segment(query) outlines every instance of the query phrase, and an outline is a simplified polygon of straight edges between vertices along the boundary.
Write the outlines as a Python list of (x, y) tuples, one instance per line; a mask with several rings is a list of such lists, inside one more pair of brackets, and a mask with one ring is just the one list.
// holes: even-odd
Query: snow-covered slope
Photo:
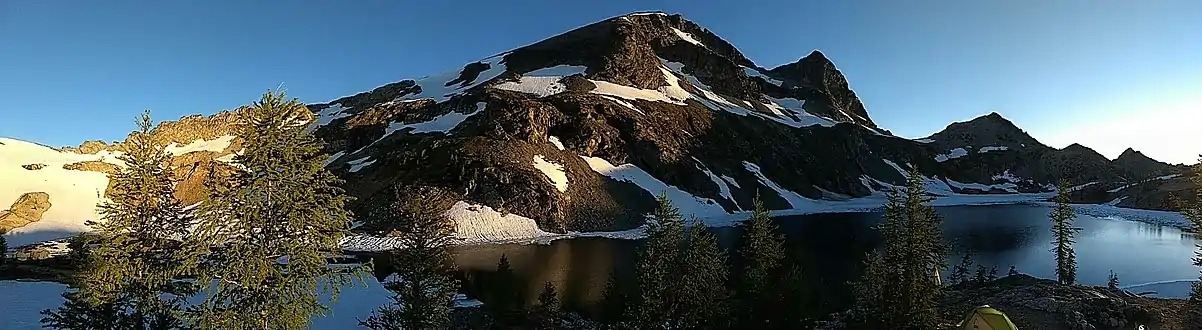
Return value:
[[(107, 174), (101, 172), (63, 169), (65, 165), (89, 161), (99, 161), (120, 166), (124, 165), (115, 158), (116, 154), (107, 150), (92, 154), (80, 154), (60, 151), (42, 145), (14, 139), (0, 138), (0, 210), (6, 209), (24, 193), (43, 192), (48, 194), (51, 207), (43, 213), (40, 220), (23, 227), (13, 229), (7, 234), (10, 245), (16, 246), (59, 237), (65, 234), (87, 230), (84, 221), (100, 219), (96, 206), (102, 199), (108, 184)], [(36, 164), (45, 165), (39, 169), (32, 170), (22, 167)]]

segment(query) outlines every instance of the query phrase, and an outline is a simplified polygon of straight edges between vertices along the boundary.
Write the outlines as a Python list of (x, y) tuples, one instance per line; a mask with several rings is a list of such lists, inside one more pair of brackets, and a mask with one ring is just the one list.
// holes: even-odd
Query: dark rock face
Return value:
[(807, 101), (812, 100), (816, 102), (808, 102), (805, 110), (830, 117), (862, 124), (869, 127), (876, 128), (876, 124), (871, 121), (862, 103), (851, 89), (845, 77), (826, 56), (816, 50), (797, 62), (780, 66), (769, 71), (773, 76), (791, 83), (797, 88)]

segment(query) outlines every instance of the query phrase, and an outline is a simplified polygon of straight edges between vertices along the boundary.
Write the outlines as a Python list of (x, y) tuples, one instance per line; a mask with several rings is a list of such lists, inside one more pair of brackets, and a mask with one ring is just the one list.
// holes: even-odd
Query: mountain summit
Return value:
[[(876, 124), (832, 61), (816, 50), (798, 61), (768, 70), (758, 66), (722, 38), (677, 14), (637, 13), (596, 22), (535, 43), (473, 62), (442, 74), (388, 84), (363, 93), (309, 106), (316, 118), (309, 127), (327, 143), (327, 168), (346, 180), (346, 189), (358, 199), (350, 206), (357, 215), (368, 215), (395, 195), (389, 190), (399, 186), (406, 198), (423, 198), (421, 192), (440, 191), (445, 200), (426, 200), (444, 208), (459, 226), (456, 236), (468, 243), (540, 239), (574, 231), (622, 230), (637, 227), (654, 205), (654, 195), (665, 194), (685, 214), (716, 220), (753, 207), (752, 199), (759, 194), (769, 209), (813, 210), (829, 207), (853, 198), (874, 198), (904, 182), (907, 173), (917, 166), (933, 194), (944, 196), (1048, 192), (1061, 178), (1076, 184), (1120, 181), (1110, 160), (1078, 162), (1075, 152), (1047, 147), (996, 113), (953, 125), (927, 139), (911, 140), (893, 136)], [(0, 149), (0, 182), (20, 188), (0, 197), (0, 204), (17, 200), (23, 192), (49, 192), (50, 210), (37, 222), (17, 231), (61, 229), (79, 231), (84, 220), (97, 218), (92, 206), (106, 193), (107, 172), (120, 165), (110, 158), (121, 146), (97, 142), (56, 150), (8, 139)], [(207, 117), (193, 116), (162, 124), (154, 133), (172, 144), (181, 183), (176, 194), (189, 205), (202, 198), (201, 181), (210, 174), (238, 170), (227, 164), (242, 142), (228, 128), (239, 109)], [(388, 233), (388, 224), (369, 224), (358, 231)]]

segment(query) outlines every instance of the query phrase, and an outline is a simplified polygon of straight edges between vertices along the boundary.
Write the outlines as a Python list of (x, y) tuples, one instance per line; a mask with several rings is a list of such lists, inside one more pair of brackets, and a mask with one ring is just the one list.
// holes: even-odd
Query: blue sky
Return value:
[(1058, 148), (1077, 141), (1113, 158), (1129, 146), (1165, 161), (1194, 163), (1202, 143), (1202, 53), (1202, 0), (1120, 1), (1116, 0), (1070, 1), (492, 1), (228, 1), (9, 1), (0, 2), (0, 135), (54, 145), (74, 145), (86, 139), (117, 140), (134, 128), (132, 117), (149, 108), (160, 121), (194, 113), (207, 114), (249, 103), (264, 91), (285, 83), (290, 95), (307, 102), (321, 102), (367, 90), (386, 83), (456, 69), (469, 62), (533, 42), (597, 20), (638, 10), (661, 10), (681, 14), (721, 35), (762, 67), (772, 67), (797, 60), (815, 48), (824, 51), (845, 74), (877, 123), (904, 137), (923, 137), (948, 125), (996, 110), (1042, 141)]

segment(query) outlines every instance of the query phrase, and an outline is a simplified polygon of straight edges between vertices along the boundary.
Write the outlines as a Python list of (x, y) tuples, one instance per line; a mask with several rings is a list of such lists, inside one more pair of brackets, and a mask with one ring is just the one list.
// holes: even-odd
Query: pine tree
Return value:
[(973, 282), (979, 285), (985, 283), (988, 279), (987, 270), (984, 265), (978, 265), (975, 275), (973, 279)]
[(724, 251), (719, 247), (716, 235), (708, 230), (698, 219), (692, 218), (688, 237), (687, 248), (683, 251), (684, 256), (679, 265), (679, 269), (683, 270), (683, 276), (678, 280), (681, 285), (679, 301), (678, 314), (670, 324), (678, 324), (671, 329), (724, 329), (729, 328), (727, 300), (730, 296), (726, 286), (728, 272), (726, 265), (727, 257)]
[(387, 329), (440, 329), (450, 322), (453, 298), (459, 284), (450, 276), (454, 270), (449, 247), (455, 228), (453, 221), (433, 205), (448, 198), (444, 191), (432, 189), (407, 189), (397, 186), (392, 189), (393, 202), (371, 215), (372, 221), (387, 221), (398, 224), (400, 245), (405, 248), (390, 252), (391, 263), (398, 266), (395, 279), (386, 283), (385, 287), (394, 293), (391, 305), (377, 309), (376, 313), (360, 323), (364, 327), (380, 330)]
[(638, 296), (634, 307), (626, 310), (632, 314), (629, 318), (635, 328), (642, 329), (653, 329), (662, 328), (665, 323), (669, 321), (669, 317), (678, 313), (678, 300), (676, 288), (680, 285), (676, 266), (681, 254), (680, 250), (684, 236), (684, 222), (679, 210), (673, 206), (665, 193), (661, 193), (657, 198), (659, 205), (647, 219), (645, 244), (640, 251), (636, 267), (638, 272), (637, 287)]
[(768, 211), (757, 193), (754, 200), (754, 209), (751, 217), (743, 221), (742, 226), (744, 230), (739, 252), (744, 264), (738, 280), (735, 294), (737, 309), (736, 321), (739, 328), (762, 328), (771, 323), (772, 319), (779, 319), (782, 315), (776, 310), (780, 303), (780, 294), (771, 288), (775, 283), (774, 277), (778, 274), (781, 262), (784, 258), (784, 237), (777, 233), (777, 226), (772, 220)]
[(602, 296), (602, 301), (600, 315), (599, 319), (602, 323), (613, 326), (619, 326), (626, 321), (627, 312), (632, 296), (629, 292), (629, 287), (624, 280), (619, 279), (616, 272), (611, 272)]
[(887, 292), (891, 288), (886, 286), (890, 278), (895, 278), (894, 271), (885, 265), (882, 252), (871, 251), (866, 254), (864, 271), (860, 279), (853, 284), (853, 296), (856, 297), (851, 314), (856, 318), (852, 323), (860, 329), (885, 329), (896, 314), (889, 308), (889, 303), (894, 302), (896, 297), (889, 296)]
[(800, 265), (794, 264), (780, 277), (779, 286), (781, 303), (774, 312), (778, 314), (779, 322), (769, 328), (782, 329), (799, 329), (808, 328), (809, 319), (813, 314), (809, 313), (814, 309), (816, 300), (811, 289), (804, 283), (804, 272)]
[(1107, 287), (1111, 290), (1119, 290), (1119, 278), (1117, 274), (1112, 270), (1111, 270), (1109, 275), (1108, 278)]
[(1073, 221), (1076, 216), (1071, 206), (1068, 193), (1069, 189), (1067, 182), (1062, 182), (1059, 187), (1057, 195), (1055, 199), (1056, 205), (1050, 216), (1052, 222), (1053, 246), (1051, 250), (1055, 255), (1057, 265), (1056, 272), (1058, 281), (1062, 284), (1075, 284), (1077, 267), (1073, 248), (1075, 234), (1082, 229), (1073, 226)]
[(199, 208), (198, 238), (207, 246), (216, 246), (206, 255), (201, 274), (201, 283), (212, 283), (203, 302), (190, 313), (198, 327), (208, 329), (226, 329), (252, 326), (258, 328), (305, 328), (313, 316), (323, 314), (328, 309), (317, 299), (320, 292), (336, 297), (342, 286), (353, 281), (358, 271), (331, 267), (327, 260), (329, 254), (340, 250), (339, 243), (349, 228), (349, 214), (343, 207), (350, 200), (340, 186), (343, 182), (323, 167), (322, 142), (305, 130), (314, 115), (297, 100), (269, 91), (250, 107), (240, 111), (235, 133), (243, 140), (244, 152), (234, 156), (233, 165), (238, 168), (227, 180), (219, 180), (211, 174), (206, 184), (209, 195)]
[(987, 278), (985, 279), (990, 282), (994, 281), (998, 279), (998, 271), (996, 265), (995, 265), (990, 268)]
[(531, 328), (542, 330), (546, 330), (555, 329), (557, 318), (560, 312), (560, 304), (555, 286), (550, 282), (546, 282), (542, 290), (539, 295), (538, 300), (531, 313), (532, 323)]
[(485, 305), (494, 320), (493, 329), (507, 329), (519, 327), (526, 317), (525, 302), (518, 279), (504, 253), (499, 260), (494, 278), (490, 285), (491, 299)]
[(1007, 277), (1008, 276), (1015, 276), (1020, 274), (1014, 265), (1011, 265), (1008, 271)]
[(103, 222), (89, 222), (98, 237), (99, 245), (83, 256), (83, 265), (77, 275), (79, 290), (65, 293), (66, 302), (60, 309), (44, 311), (46, 327), (71, 329), (94, 327), (98, 324), (121, 329), (171, 329), (183, 327), (183, 320), (179, 318), (185, 299), (195, 293), (196, 288), (180, 278), (193, 272), (197, 250), (191, 245), (182, 243), (195, 221), (174, 196), (175, 179), (172, 173), (171, 156), (166, 150), (166, 144), (151, 136), (153, 121), (146, 111), (136, 121), (140, 130), (130, 135), (117, 158), (126, 164), (110, 177), (113, 192), (98, 206)]
[(967, 250), (962, 258), (960, 263), (953, 267), (949, 279), (950, 284), (957, 285), (967, 282), (970, 278), (970, 269), (973, 265), (973, 250)]
[(4, 231), (0, 231), (0, 269), (3, 269), (7, 265), (7, 261), (8, 245), (6, 240)]
[(857, 305), (866, 312), (876, 313), (862, 316), (867, 326), (885, 326), (903, 329), (933, 329), (939, 319), (936, 302), (941, 293), (936, 274), (938, 269), (943, 266), (946, 253), (940, 229), (942, 218), (929, 204), (930, 200), (925, 191), (925, 179), (915, 167), (909, 174), (904, 192), (894, 191), (889, 194), (882, 222), (878, 228), (886, 241), (878, 261), (871, 254), (863, 281), (881, 281), (876, 284), (859, 284), (865, 296), (857, 295)]

